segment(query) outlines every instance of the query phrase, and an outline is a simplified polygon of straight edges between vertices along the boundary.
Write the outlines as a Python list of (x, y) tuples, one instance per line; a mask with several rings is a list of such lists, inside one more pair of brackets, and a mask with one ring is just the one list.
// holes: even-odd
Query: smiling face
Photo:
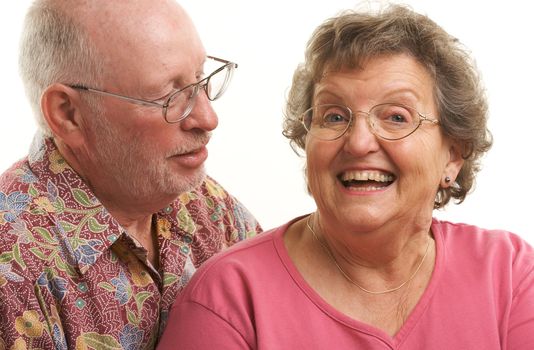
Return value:
[(433, 94), (434, 83), (426, 69), (409, 55), (400, 55), (374, 57), (366, 61), (361, 69), (350, 69), (326, 73), (320, 82), (316, 84), (312, 104), (337, 104), (349, 107), (355, 114), (351, 129), (338, 139), (331, 141), (322, 141), (310, 135), (306, 138), (307, 176), (309, 189), (316, 203), (324, 225), (346, 230), (368, 232), (385, 226), (419, 222), (427, 224), (431, 217), (436, 193), (445, 176), (450, 176), (453, 180), (460, 169), (462, 162), (456, 146), (442, 135), (439, 126), (424, 122), (412, 135), (398, 141), (388, 141), (375, 136), (367, 124), (366, 115), (357, 111), (367, 112), (374, 106), (384, 103), (398, 103), (412, 107), (425, 116), (439, 120)]
[[(139, 105), (111, 97), (99, 97), (99, 112), (90, 109), (86, 110), (87, 138), (83, 152), (83, 171), (98, 196), (123, 197), (140, 200), (157, 199), (165, 203), (200, 184), (204, 177), (204, 162), (207, 156), (206, 144), (209, 140), (211, 131), (217, 126), (218, 120), (205, 94), (202, 90), (198, 95), (193, 110), (187, 118), (177, 124), (167, 124), (163, 118), (161, 108)], [(210, 72), (203, 72), (206, 53), (189, 17), (174, 1), (158, 1), (156, 5), (153, 0), (122, 4), (112, 2), (103, 2), (99, 5), (107, 7), (95, 9), (98, 13), (107, 12), (117, 15), (89, 17), (87, 25), (92, 37), (103, 54), (108, 75), (104, 79), (103, 90), (147, 100), (163, 101), (170, 92), (197, 81)], [(117, 18), (116, 22), (110, 24), (109, 18)]]

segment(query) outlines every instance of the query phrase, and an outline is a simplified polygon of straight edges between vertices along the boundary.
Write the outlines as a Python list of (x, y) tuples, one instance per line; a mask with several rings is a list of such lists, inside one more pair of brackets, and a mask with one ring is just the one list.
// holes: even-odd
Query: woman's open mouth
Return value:
[(393, 174), (385, 172), (373, 170), (374, 171), (350, 171), (344, 172), (338, 175), (338, 178), (344, 187), (353, 191), (375, 191), (384, 189), (393, 183), (396, 178)]

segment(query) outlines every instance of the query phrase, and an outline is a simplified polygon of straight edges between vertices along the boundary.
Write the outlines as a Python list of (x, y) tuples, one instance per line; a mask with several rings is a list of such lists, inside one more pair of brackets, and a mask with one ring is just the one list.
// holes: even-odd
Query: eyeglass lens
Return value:
[(187, 117), (192, 110), (196, 101), (196, 98), (202, 88), (204, 89), (209, 100), (214, 101), (223, 95), (231, 79), (233, 72), (235, 66), (231, 63), (221, 67), (220, 67), (205, 79), (196, 84), (193, 84), (171, 97), (168, 101), (168, 106), (166, 110), (165, 119), (171, 123), (177, 122)]
[[(372, 132), (382, 138), (390, 140), (397, 140), (406, 137), (415, 131), (420, 124), (420, 118), (418, 112), (413, 108), (398, 104), (385, 103), (374, 106), (368, 113), (364, 112), (356, 112), (356, 114), (362, 114), (366, 117)], [(330, 104), (325, 104), (311, 108), (304, 113), (302, 121), (307, 131), (316, 138), (324, 140), (334, 140), (342, 136), (349, 128), (351, 124), (351, 120), (356, 117), (348, 107)]]

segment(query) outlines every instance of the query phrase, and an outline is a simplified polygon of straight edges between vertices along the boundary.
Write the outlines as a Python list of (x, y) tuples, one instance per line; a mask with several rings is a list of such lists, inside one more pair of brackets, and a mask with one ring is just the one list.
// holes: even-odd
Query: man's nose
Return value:
[(212, 106), (211, 102), (208, 98), (205, 89), (202, 88), (203, 91), (199, 91), (195, 99), (194, 105), (188, 117), (182, 121), (181, 127), (186, 130), (195, 129), (201, 129), (205, 131), (212, 131), (217, 127), (218, 123), (218, 118)]

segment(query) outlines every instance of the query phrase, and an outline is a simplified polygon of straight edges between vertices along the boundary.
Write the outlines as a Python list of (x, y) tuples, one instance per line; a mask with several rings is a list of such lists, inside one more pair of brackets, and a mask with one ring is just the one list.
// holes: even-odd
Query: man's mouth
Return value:
[(375, 170), (371, 171), (347, 171), (338, 175), (338, 178), (343, 186), (348, 189), (355, 191), (376, 191), (384, 189), (393, 183), (396, 178), (394, 174)]
[(206, 146), (202, 146), (194, 149), (183, 150), (177, 153), (168, 158), (181, 165), (182, 167), (187, 168), (195, 169), (200, 167), (204, 163), (208, 156), (208, 152)]
[(187, 148), (183, 147), (175, 149), (168, 154), (167, 156), (168, 158), (173, 157), (189, 156), (204, 151), (206, 147), (207, 143), (207, 142), (194, 146), (188, 146)]
[(204, 147), (204, 146), (200, 147), (197, 147), (197, 148), (185, 151), (182, 152), (178, 154), (175, 155), (179, 156), (184, 156), (193, 155), (201, 151)]

